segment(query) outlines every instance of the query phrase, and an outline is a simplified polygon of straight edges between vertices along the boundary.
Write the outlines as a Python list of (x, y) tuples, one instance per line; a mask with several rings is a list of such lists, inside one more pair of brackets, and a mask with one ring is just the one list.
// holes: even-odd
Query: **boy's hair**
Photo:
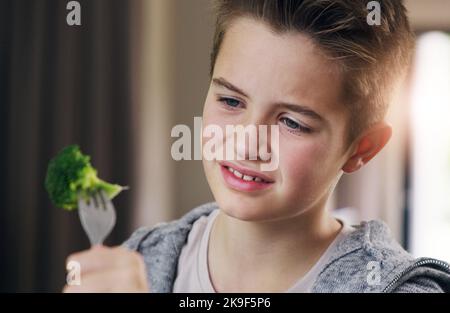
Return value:
[(265, 23), (277, 33), (297, 31), (308, 35), (327, 56), (336, 61), (344, 76), (343, 103), (350, 113), (350, 123), (345, 141), (349, 144), (371, 125), (384, 119), (394, 86), (408, 69), (414, 48), (414, 36), (409, 24), (406, 11), (402, 0), (377, 0), (381, 7), (381, 25), (369, 25), (367, 18), (369, 11), (367, 6), (370, 1), (366, 0), (215, 0), (214, 7), (216, 14), (216, 27), (211, 55), (210, 75), (212, 76), (216, 60), (227, 29), (237, 17), (250, 17)]

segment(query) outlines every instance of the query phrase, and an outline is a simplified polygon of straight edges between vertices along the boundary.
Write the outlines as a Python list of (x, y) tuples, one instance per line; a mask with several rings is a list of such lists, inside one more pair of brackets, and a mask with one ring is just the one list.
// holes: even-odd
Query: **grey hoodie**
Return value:
[[(414, 258), (407, 252), (390, 236), (388, 227), (383, 222), (374, 220), (355, 226), (356, 230), (351, 233), (335, 246), (330, 259), (316, 279), (312, 291), (317, 292), (450, 292), (450, 266), (445, 262), (430, 258)], [(194, 222), (203, 215), (208, 215), (219, 207), (214, 201), (202, 205), (192, 210), (178, 220), (138, 229), (124, 244), (127, 248), (137, 251), (142, 254), (146, 266), (148, 283), (152, 292), (172, 292), (177, 270), (179, 256)]]

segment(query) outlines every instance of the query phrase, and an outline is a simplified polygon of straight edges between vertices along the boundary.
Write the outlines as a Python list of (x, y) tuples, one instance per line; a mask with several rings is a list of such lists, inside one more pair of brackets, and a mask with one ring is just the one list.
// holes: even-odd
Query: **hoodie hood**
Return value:
[[(450, 267), (446, 262), (431, 258), (415, 258), (408, 253), (393, 239), (386, 224), (381, 221), (376, 220), (351, 226), (355, 229), (333, 248), (330, 259), (318, 276), (311, 292), (395, 292), (399, 290), (403, 292), (414, 292), (413, 284), (406, 289), (401, 286), (407, 286), (407, 282), (418, 280), (426, 281), (446, 292), (450, 292)], [(216, 202), (209, 202), (192, 210), (178, 220), (138, 229), (123, 245), (142, 254), (147, 268), (147, 278), (152, 292), (172, 292), (177, 270), (179, 256), (194, 222), (202, 216), (208, 215), (214, 210), (219, 209)], [(424, 291), (436, 292), (436, 288), (430, 287)]]
[[(450, 292), (450, 267), (446, 262), (431, 258), (415, 258), (401, 247), (399, 243), (393, 238), (388, 227), (384, 222), (377, 220), (362, 222), (358, 225), (351, 225), (356, 229), (340, 242), (336, 246), (329, 261), (319, 275), (313, 287), (313, 292), (395, 292), (408, 281), (425, 280), (446, 292)], [(428, 291), (437, 291), (430, 287)], [(408, 292), (408, 289), (400, 289), (404, 292)]]

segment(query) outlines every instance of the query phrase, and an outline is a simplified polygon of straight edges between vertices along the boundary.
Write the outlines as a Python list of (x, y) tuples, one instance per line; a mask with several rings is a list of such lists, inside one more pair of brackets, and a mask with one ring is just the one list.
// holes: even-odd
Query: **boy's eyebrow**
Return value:
[(300, 114), (305, 115), (319, 122), (326, 122), (328, 121), (319, 114), (308, 107), (301, 105), (297, 104), (293, 104), (281, 102), (276, 104), (278, 107), (285, 108), (292, 111)]
[[(281, 102), (276, 104), (278, 108), (279, 107), (287, 109), (300, 114), (308, 116), (320, 122), (326, 122), (326, 120), (319, 114), (313, 110), (308, 107), (303, 105), (295, 104)], [(251, 98), (239, 88), (235, 86), (222, 77), (212, 79), (214, 85), (219, 87), (223, 87), (239, 94), (247, 98)]]
[(237, 87), (232, 84), (222, 77), (218, 77), (220, 78), (213, 78), (213, 80), (212, 80), (214, 84), (215, 85), (219, 87), (223, 87), (232, 91), (238, 93), (243, 96), (247, 98), (250, 98), (247, 94)]

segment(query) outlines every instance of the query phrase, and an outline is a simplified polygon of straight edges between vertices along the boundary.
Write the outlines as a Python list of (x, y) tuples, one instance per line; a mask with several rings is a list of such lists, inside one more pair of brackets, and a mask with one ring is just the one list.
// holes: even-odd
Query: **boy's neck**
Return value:
[[(232, 276), (235, 276), (236, 284), (243, 288), (242, 281), (250, 281), (249, 288), (253, 280), (256, 288), (263, 285), (263, 281), (274, 277), (275, 281), (280, 282), (280, 289), (287, 288), (300, 277), (304, 275), (317, 261), (339, 232), (342, 225), (327, 212), (323, 206), (314, 208), (292, 218), (270, 222), (254, 222), (242, 221), (226, 215), (221, 211), (217, 216), (211, 231), (209, 246), (208, 261), (213, 282), (216, 288), (222, 286), (232, 286)], [(274, 282), (270, 282), (269, 286), (275, 286)], [(227, 282), (223, 282), (224, 279), (231, 279)], [(263, 280), (258, 282), (258, 278)]]

